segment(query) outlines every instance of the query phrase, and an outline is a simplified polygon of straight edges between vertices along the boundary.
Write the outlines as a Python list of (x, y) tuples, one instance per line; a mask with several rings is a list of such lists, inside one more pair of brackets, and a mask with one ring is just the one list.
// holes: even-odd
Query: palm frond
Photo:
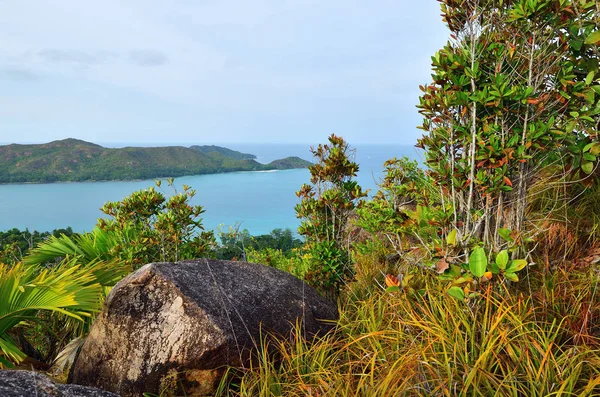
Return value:
[(79, 258), (80, 263), (86, 264), (98, 259), (103, 260), (110, 260), (114, 258), (111, 251), (117, 244), (115, 236), (99, 228), (94, 228), (92, 232), (79, 235), (70, 236), (62, 235), (58, 236), (53, 236), (30, 251), (23, 261), (26, 264), (42, 264), (69, 257), (75, 257)]
[(76, 264), (75, 259), (67, 259), (57, 267), (40, 271), (38, 266), (19, 264), (12, 266), (0, 264), (0, 354), (3, 358), (1, 365), (6, 365), (4, 361), (20, 362), (25, 356), (7, 334), (9, 330), (24, 323), (38, 320), (37, 314), (41, 309), (64, 315), (80, 322), (86, 322), (97, 312), (101, 310), (105, 295), (105, 290), (113, 285), (127, 273), (127, 269), (112, 262), (97, 261), (85, 266)]

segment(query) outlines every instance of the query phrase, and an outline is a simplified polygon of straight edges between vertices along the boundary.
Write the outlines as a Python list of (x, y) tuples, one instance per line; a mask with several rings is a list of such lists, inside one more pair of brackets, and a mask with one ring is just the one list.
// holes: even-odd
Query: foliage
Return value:
[(57, 229), (51, 232), (41, 232), (35, 231), (31, 232), (27, 229), (23, 231), (16, 228), (11, 229), (6, 231), (0, 232), (0, 263), (15, 263), (21, 261), (28, 251), (51, 236), (59, 236), (63, 234), (70, 236), (74, 234), (70, 226), (65, 229)]
[(239, 171), (275, 170), (307, 167), (310, 163), (297, 157), (290, 157), (267, 164), (258, 163), (253, 156), (217, 146), (193, 146), (189, 148), (179, 146), (163, 147), (129, 147), (117, 149), (105, 148), (95, 144), (75, 139), (67, 139), (38, 145), (10, 145), (0, 146), (0, 183), (77, 181), (118, 180), (132, 180)]
[(442, 0), (442, 11), (444, 19), (450, 29), (452, 41), (432, 57), (433, 83), (423, 87), (419, 107), (425, 119), (422, 128), (427, 133), (418, 143), (425, 149), (430, 175), (451, 204), (452, 222), (446, 233), (457, 229), (459, 244), (467, 250), (472, 240), (482, 241), (496, 252), (508, 245), (500, 237), (499, 228), (507, 228), (520, 235), (525, 233), (525, 213), (527, 193), (537, 170), (552, 163), (564, 164), (563, 171), (576, 175), (590, 174), (600, 147), (595, 143), (600, 111), (597, 93), (600, 89), (595, 77), (598, 73), (598, 52), (593, 32), (598, 30), (598, 12), (595, 2), (532, 0), (502, 1)]
[(296, 207), (297, 217), (302, 219), (298, 232), (306, 238), (305, 250), (309, 256), (310, 267), (306, 276), (307, 281), (325, 293), (336, 295), (340, 287), (353, 274), (349, 261), (349, 245), (345, 240), (347, 221), (359, 202), (366, 194), (353, 178), (358, 171), (358, 164), (351, 160), (350, 146), (342, 138), (332, 134), (329, 138), (329, 144), (321, 145), (311, 151), (317, 162), (309, 168), (311, 175), (311, 185), (305, 184), (297, 193), (301, 201)]
[(220, 231), (218, 235), (221, 242), (215, 251), (215, 257), (219, 259), (232, 260), (230, 259), (238, 260), (236, 259), (246, 260), (248, 251), (276, 250), (281, 252), (284, 256), (290, 256), (293, 250), (302, 246), (303, 241), (295, 237), (291, 229), (287, 228), (283, 229), (278, 228), (273, 230), (268, 234), (253, 236), (246, 229), (240, 230), (240, 225), (231, 227), (226, 231)]
[(287, 254), (280, 249), (270, 248), (264, 248), (257, 250), (253, 248), (249, 248), (247, 251), (247, 262), (263, 264), (289, 273), (299, 278), (304, 278), (308, 270), (307, 265), (308, 265), (307, 260), (300, 255), (299, 251), (295, 251), (291, 253)]
[(535, 254), (545, 266), (548, 271), (567, 261), (578, 260), (592, 253), (600, 247), (600, 202), (598, 201), (600, 185), (595, 181), (590, 187), (584, 182), (566, 181), (564, 177), (559, 177), (551, 172), (547, 172), (534, 183), (531, 190), (527, 215), (537, 227), (533, 235), (536, 242)]
[(381, 242), (387, 249), (386, 254), (393, 253), (404, 259), (404, 264), (408, 267), (422, 265), (424, 256), (416, 256), (413, 260), (409, 260), (417, 245), (423, 245), (435, 247), (442, 243), (438, 232), (441, 225), (445, 224), (446, 214), (442, 207), (440, 196), (434, 187), (432, 181), (418, 165), (417, 161), (412, 161), (406, 158), (399, 159), (395, 158), (384, 162), (385, 173), (379, 190), (372, 199), (356, 210), (357, 216), (351, 221), (355, 226), (368, 233), (369, 238), (356, 241), (352, 248), (357, 251), (371, 250), (371, 243), (376, 240)]
[(77, 258), (78, 262), (85, 265), (89, 264), (96, 260), (111, 261), (115, 259), (114, 251), (119, 242), (115, 235), (96, 227), (91, 232), (82, 234), (51, 236), (31, 250), (22, 261), (26, 264), (42, 266), (49, 263), (55, 263), (67, 258)]
[[(229, 390), (223, 391), (221, 395), (236, 396), (345, 396), (368, 395), (387, 396), (476, 395), (531, 396), (564, 395), (592, 396), (600, 393), (600, 353), (598, 339), (588, 334), (586, 338), (579, 337), (581, 329), (565, 327), (567, 320), (560, 318), (549, 308), (561, 302), (564, 318), (576, 318), (587, 310), (575, 304), (579, 298), (588, 299), (560, 288), (560, 295), (553, 294), (550, 285), (541, 289), (548, 294), (529, 297), (518, 292), (488, 287), (475, 304), (467, 306), (440, 293), (443, 286), (432, 278), (423, 295), (415, 295), (403, 290), (396, 294), (378, 293), (363, 297), (353, 297), (343, 305), (337, 331), (311, 344), (300, 338), (271, 343), (268, 347), (277, 349), (276, 358), (260, 353), (254, 366), (241, 371), (238, 378), (230, 378)], [(569, 277), (573, 283), (577, 279), (593, 291), (599, 280), (574, 271)], [(600, 301), (597, 296), (587, 302), (597, 316)]]
[[(118, 243), (114, 235), (97, 228), (91, 232), (69, 236), (65, 235), (50, 237), (35, 248), (23, 259), (23, 263), (38, 269), (51, 268), (62, 268), (79, 267), (83, 270), (89, 271), (101, 286), (102, 296), (98, 303), (98, 310), (102, 307), (103, 302), (113, 286), (132, 270), (131, 265), (115, 258), (114, 250)], [(36, 356), (44, 362), (52, 362), (59, 354), (74, 338), (79, 340), (88, 333), (95, 316), (84, 317), (82, 321), (75, 321), (70, 317), (59, 314), (41, 312), (37, 314), (38, 328), (35, 332), (24, 332), (22, 336), (31, 346)]]
[(82, 266), (73, 261), (65, 260), (62, 264), (51, 269), (44, 269), (34, 265), (25, 265), (18, 263), (12, 266), (0, 264), (0, 366), (10, 366), (23, 360), (25, 356), (9, 333), (17, 327), (31, 326), (34, 322), (39, 321), (38, 312), (43, 311), (58, 313), (81, 323), (90, 318), (101, 309), (105, 292), (103, 288), (113, 285), (123, 274), (111, 263), (99, 261)]
[[(150, 262), (187, 259), (208, 253), (212, 250), (214, 239), (212, 232), (201, 232), (201, 220), (199, 216), (203, 211), (202, 206), (193, 206), (189, 202), (196, 193), (184, 185), (184, 192), (180, 194), (176, 192), (168, 200), (163, 194), (151, 189), (134, 193), (120, 202), (106, 204), (102, 209), (114, 219), (99, 219), (99, 225), (92, 232), (73, 236), (62, 235), (57, 237), (51, 236), (28, 254), (23, 261), (38, 268), (59, 263), (58, 267), (69, 267), (80, 266), (91, 271), (97, 279), (103, 280), (101, 284), (103, 295), (98, 301), (100, 306), (113, 285), (135, 268)], [(41, 312), (37, 318), (46, 328), (31, 336), (38, 342), (35, 347), (39, 352), (44, 351), (45, 361), (53, 360), (75, 337), (76, 341), (88, 334), (94, 317), (88, 317), (82, 322), (74, 322), (63, 316), (49, 316)], [(97, 267), (106, 273), (98, 273)], [(69, 354), (60, 354), (68, 358)]]
[[(515, 259), (509, 261), (509, 249), (501, 250), (495, 257), (479, 245), (472, 245), (470, 255), (457, 255), (458, 248), (457, 230), (455, 229), (442, 238), (444, 229), (451, 221), (451, 206), (435, 188), (432, 180), (418, 166), (416, 162), (405, 159), (393, 159), (385, 162), (386, 174), (375, 197), (356, 211), (358, 216), (353, 223), (367, 233), (367, 238), (354, 242), (353, 247), (354, 255), (363, 255), (373, 249), (374, 243), (382, 245), (384, 259), (378, 261), (383, 264), (388, 257), (396, 258), (396, 270), (399, 279), (412, 277), (416, 267), (428, 269), (438, 274), (441, 280), (449, 282), (447, 289), (448, 294), (460, 300), (477, 296), (478, 290), (486, 285), (493, 278), (501, 282), (505, 280), (518, 281), (518, 273), (527, 265), (527, 261)], [(501, 229), (499, 234), (508, 240), (512, 239), (508, 230)], [(510, 252), (515, 251), (514, 244), (510, 246)]]
[[(101, 209), (105, 214), (110, 215), (111, 219), (100, 218), (98, 222), (98, 227), (108, 233), (114, 235), (118, 242), (113, 249), (113, 254), (121, 260), (130, 264), (135, 268), (154, 261), (175, 261), (194, 258), (209, 255), (215, 244), (214, 234), (210, 231), (203, 231), (202, 220), (199, 216), (205, 211), (201, 205), (193, 205), (189, 202), (195, 195), (195, 190), (183, 184), (183, 192), (179, 193), (175, 190), (175, 194), (167, 199), (164, 194), (152, 188), (135, 192), (119, 202), (108, 202)], [(173, 179), (167, 182), (173, 188)], [(157, 180), (157, 186), (161, 187), (161, 182)]]

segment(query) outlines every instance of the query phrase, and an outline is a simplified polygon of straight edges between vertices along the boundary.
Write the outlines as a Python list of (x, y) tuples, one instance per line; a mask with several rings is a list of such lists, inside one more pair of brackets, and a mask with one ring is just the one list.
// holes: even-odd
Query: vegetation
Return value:
[[(123, 261), (130, 264), (135, 268), (154, 261), (174, 261), (205, 256), (213, 247), (215, 243), (214, 233), (203, 230), (201, 215), (204, 211), (201, 205), (190, 205), (190, 201), (197, 193), (187, 185), (183, 185), (183, 192), (179, 193), (173, 186), (173, 180), (169, 179), (167, 184), (176, 191), (168, 200), (164, 194), (152, 188), (136, 192), (119, 202), (108, 202), (101, 209), (110, 219), (101, 218), (98, 222), (98, 227), (109, 234), (115, 236), (118, 242), (113, 249), (113, 254)], [(161, 187), (161, 181), (156, 181), (157, 186)]]
[(58, 236), (63, 235), (70, 236), (74, 234), (71, 228), (69, 227), (65, 229), (57, 229), (51, 232), (41, 232), (35, 231), (31, 232), (27, 229), (23, 231), (15, 228), (5, 231), (0, 231), (0, 263), (15, 263), (21, 261), (28, 251), (33, 248), (38, 244), (44, 241), (50, 236)]
[[(392, 159), (385, 164), (387, 173), (377, 194), (354, 210), (341, 229), (348, 244), (342, 245), (355, 277), (340, 292), (341, 317), (337, 332), (311, 345), (300, 339), (275, 342), (276, 358), (261, 353), (253, 365), (222, 383), (223, 395), (251, 396), (304, 395), (528, 395), (600, 395), (598, 267), (599, 259), (598, 220), (597, 133), (600, 123), (599, 78), (600, 9), (597, 2), (528, 0), (503, 1), (441, 0), (442, 16), (450, 29), (451, 41), (432, 58), (433, 82), (423, 86), (419, 105), (425, 134), (418, 144), (426, 151), (427, 171), (405, 159)], [(316, 261), (322, 270), (338, 262), (335, 258), (321, 257)], [(302, 197), (316, 197), (308, 188)], [(315, 166), (326, 168), (324, 157)]]
[[(537, 396), (560, 395), (594, 396), (600, 389), (600, 351), (591, 337), (585, 341), (587, 329), (570, 328), (569, 320), (586, 314), (577, 303), (590, 299), (588, 282), (570, 278), (556, 289), (543, 286), (533, 298), (515, 291), (487, 289), (473, 306), (446, 297), (439, 282), (431, 279), (423, 288), (428, 292), (422, 296), (405, 290), (396, 294), (376, 293), (361, 297), (355, 296), (345, 301), (336, 332), (310, 345), (301, 338), (272, 342), (280, 355), (275, 359), (261, 354), (255, 366), (241, 371), (231, 384), (223, 384), (224, 396), (304, 396), (309, 395), (332, 396), (425, 396), (438, 395), (447, 396), (466, 395)], [(565, 288), (583, 288), (574, 296), (555, 294)], [(566, 308), (562, 313), (551, 312), (556, 307)]]
[(25, 183), (30, 182), (41, 183), (69, 181), (134, 180), (239, 171), (278, 170), (308, 167), (310, 163), (297, 157), (290, 157), (267, 164), (261, 164), (254, 160), (255, 156), (215, 146), (193, 146), (189, 148), (177, 146), (165, 147), (129, 147), (118, 149), (105, 148), (95, 144), (75, 139), (66, 139), (38, 145), (10, 145), (0, 146), (0, 183)]
[(153, 260), (177, 260), (202, 255), (254, 261), (282, 269), (302, 278), (339, 303), (340, 317), (337, 330), (310, 344), (301, 338), (300, 329), (292, 339), (265, 338), (250, 367), (231, 369), (216, 394), (231, 396), (463, 395), (486, 396), (600, 395), (600, 276), (600, 220), (598, 159), (600, 30), (600, 5), (586, 0), (522, 0), (506, 1), (440, 0), (443, 17), (450, 30), (451, 41), (432, 58), (432, 82), (423, 87), (419, 105), (425, 133), (418, 144), (426, 150), (427, 170), (406, 159), (391, 159), (385, 163), (386, 174), (377, 193), (369, 200), (353, 178), (358, 170), (349, 146), (341, 137), (330, 135), (328, 143), (311, 150), (316, 159), (309, 184), (300, 187), (297, 211), (303, 243), (288, 230), (275, 230), (269, 235), (253, 237), (236, 227), (220, 234), (220, 245), (212, 234), (202, 231), (202, 207), (188, 204), (195, 192), (188, 187), (168, 199), (154, 188), (137, 192), (121, 201), (104, 205), (103, 211), (109, 216), (90, 234), (50, 236), (20, 262), (0, 266), (0, 357), (4, 366), (23, 361), (27, 344), (53, 334), (54, 342), (36, 343), (45, 347), (47, 362), (73, 338), (84, 336), (107, 291), (120, 277), (142, 264)]
[(303, 242), (295, 236), (291, 229), (275, 229), (269, 234), (253, 236), (245, 229), (240, 231), (239, 226), (231, 227), (226, 231), (219, 232), (220, 244), (216, 249), (215, 254), (216, 259), (232, 260), (247, 260), (251, 262), (255, 262), (264, 263), (260, 260), (251, 260), (250, 258), (260, 252), (271, 252), (289, 258), (295, 254), (295, 250), (302, 246)]
[(305, 184), (297, 193), (301, 201), (296, 207), (297, 217), (303, 219), (298, 231), (306, 238), (305, 251), (309, 265), (306, 278), (314, 286), (326, 294), (336, 297), (342, 284), (352, 276), (353, 272), (349, 259), (349, 243), (346, 239), (346, 226), (349, 218), (358, 203), (366, 194), (353, 178), (359, 170), (358, 164), (350, 159), (350, 147), (342, 138), (332, 134), (329, 138), (329, 144), (321, 145), (311, 151), (318, 162), (309, 167), (311, 175), (311, 185)]
[[(37, 323), (41, 324), (50, 318), (39, 314), (51, 313), (62, 318), (63, 346), (73, 338), (87, 333), (92, 318), (101, 310), (106, 291), (128, 272), (122, 265), (114, 262), (92, 261), (84, 265), (69, 257), (58, 265), (46, 270), (38, 265), (17, 264), (12, 266), (0, 264), (0, 353), (0, 367), (12, 367), (14, 363), (19, 363), (26, 358), (26, 354), (21, 350), (23, 345), (28, 348), (33, 348), (28, 342), (17, 343), (17, 339), (23, 341), (26, 327), (32, 327)], [(58, 336), (52, 332), (55, 340)], [(87, 327), (80, 325), (87, 323)]]

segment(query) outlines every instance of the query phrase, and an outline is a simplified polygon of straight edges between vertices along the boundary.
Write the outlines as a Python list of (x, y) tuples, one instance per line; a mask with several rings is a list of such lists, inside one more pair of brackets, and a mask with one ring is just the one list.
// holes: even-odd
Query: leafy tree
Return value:
[(235, 226), (230, 226), (227, 231), (220, 231), (218, 235), (220, 239), (220, 243), (215, 252), (216, 259), (227, 260), (239, 260), (246, 261), (246, 249), (250, 244), (253, 238), (250, 234), (247, 229), (240, 230), (240, 224), (236, 224)]
[(273, 267), (291, 274), (299, 278), (304, 278), (307, 272), (306, 262), (302, 256), (298, 252), (294, 251), (291, 255), (284, 253), (281, 249), (269, 248), (264, 248), (260, 250), (256, 250), (253, 248), (247, 248), (247, 261), (254, 263), (258, 263)]
[(434, 248), (440, 247), (441, 243), (438, 233), (440, 226), (447, 224), (447, 215), (442, 205), (439, 193), (435, 188), (432, 181), (418, 165), (417, 161), (412, 161), (406, 158), (399, 159), (393, 158), (384, 163), (385, 175), (380, 184), (379, 191), (357, 211), (358, 216), (353, 223), (372, 236), (366, 241), (359, 241), (353, 245), (358, 251), (373, 250), (371, 241), (376, 240), (382, 243), (388, 251), (398, 258), (402, 258), (404, 263), (414, 265), (424, 265), (423, 255), (419, 255), (410, 260), (413, 256), (408, 253), (417, 245), (422, 245)]
[(295, 237), (291, 229), (274, 229), (268, 234), (253, 236), (249, 233), (247, 229), (240, 230), (239, 224), (230, 228), (226, 231), (222, 231), (218, 234), (220, 241), (219, 247), (216, 248), (215, 253), (216, 258), (229, 260), (233, 259), (248, 260), (247, 255), (248, 251), (252, 250), (255, 252), (267, 250), (277, 250), (283, 255), (288, 257), (292, 255), (293, 250), (302, 246), (303, 241)]
[[(100, 229), (118, 236), (120, 242), (115, 248), (115, 255), (122, 260), (132, 264), (136, 267), (155, 261), (176, 261), (209, 255), (215, 244), (214, 234), (210, 231), (203, 231), (201, 215), (204, 211), (203, 206), (190, 204), (190, 200), (195, 196), (195, 190), (184, 184), (182, 193), (177, 192), (167, 199), (164, 194), (152, 188), (135, 192), (121, 201), (106, 203), (101, 209), (110, 219), (100, 218), (98, 224)], [(173, 188), (173, 180), (169, 179), (168, 184)], [(157, 186), (161, 187), (161, 182), (157, 180)]]
[(287, 228), (285, 229), (277, 228), (272, 230), (270, 234), (254, 236), (250, 242), (250, 247), (255, 250), (272, 249), (281, 251), (284, 255), (289, 256), (294, 249), (299, 248), (303, 245), (303, 241), (296, 237), (291, 229)]
[(354, 179), (359, 168), (358, 164), (351, 159), (352, 152), (348, 144), (342, 138), (332, 134), (328, 139), (330, 143), (319, 146), (311, 151), (317, 163), (309, 167), (311, 175), (310, 185), (306, 184), (296, 193), (301, 201), (296, 207), (297, 217), (303, 219), (298, 231), (306, 240), (305, 250), (308, 252), (310, 265), (306, 277), (308, 281), (329, 295), (337, 295), (343, 282), (352, 276), (349, 253), (349, 243), (345, 239), (348, 220), (360, 201), (366, 194)]
[(514, 245), (522, 243), (526, 231), (525, 216), (527, 193), (537, 172), (550, 164), (559, 164), (564, 172), (584, 176), (592, 172), (600, 147), (596, 140), (600, 111), (598, 75), (598, 23), (600, 13), (596, 2), (561, 0), (440, 0), (443, 17), (451, 32), (451, 41), (432, 57), (433, 81), (422, 89), (419, 108), (425, 118), (421, 128), (427, 132), (418, 143), (425, 150), (430, 175), (452, 206), (452, 219), (445, 232), (456, 230), (461, 247), (467, 251), (473, 242), (481, 241), (496, 251), (511, 244), (500, 236), (507, 230)]
[(0, 232), (0, 263), (15, 263), (21, 261), (28, 251), (51, 236), (59, 236), (63, 234), (70, 236), (74, 234), (72, 229), (69, 227), (65, 229), (57, 229), (51, 232), (41, 232), (35, 231), (31, 232), (27, 229), (23, 231), (15, 228), (2, 232)]

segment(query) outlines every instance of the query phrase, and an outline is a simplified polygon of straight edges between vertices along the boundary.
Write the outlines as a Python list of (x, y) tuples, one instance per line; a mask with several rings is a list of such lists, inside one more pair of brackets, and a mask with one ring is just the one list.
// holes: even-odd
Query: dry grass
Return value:
[(501, 286), (489, 287), (476, 301), (460, 302), (441, 293), (441, 285), (431, 282), (422, 296), (406, 293), (391, 294), (379, 292), (363, 299), (355, 297), (348, 300), (343, 307), (337, 333), (329, 335), (310, 345), (299, 338), (294, 340), (271, 340), (279, 354), (277, 359), (270, 358), (268, 354), (261, 355), (255, 365), (224, 382), (218, 395), (237, 396), (467, 396), (585, 396), (600, 395), (600, 352), (597, 338), (589, 327), (582, 333), (581, 321), (591, 322), (592, 318), (585, 319), (584, 313), (598, 313), (599, 299), (593, 293), (598, 281), (583, 274), (573, 275), (565, 280), (540, 283), (538, 292), (531, 298)]

